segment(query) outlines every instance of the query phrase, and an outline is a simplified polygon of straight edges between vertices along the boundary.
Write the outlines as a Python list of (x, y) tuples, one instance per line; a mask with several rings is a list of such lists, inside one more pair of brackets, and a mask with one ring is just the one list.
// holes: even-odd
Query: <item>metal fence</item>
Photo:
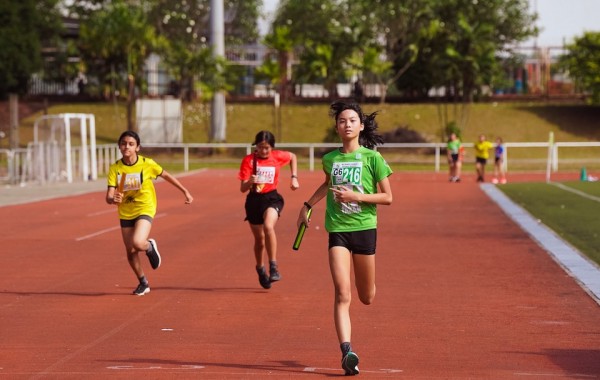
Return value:
[[(505, 142), (504, 163), (506, 171), (537, 171), (556, 172), (562, 170), (578, 170), (583, 167), (592, 170), (600, 171), (600, 142)], [(186, 143), (168, 144), (156, 143), (143, 145), (142, 154), (155, 158), (162, 166), (169, 168), (169, 171), (184, 172), (203, 167), (237, 167), (243, 156), (252, 152), (252, 145), (243, 143)], [(377, 148), (396, 170), (420, 170), (438, 172), (446, 167), (446, 143), (387, 143)], [(13, 150), (0, 149), (0, 180), (5, 183), (18, 184), (69, 181), (65, 176), (55, 176), (51, 178), (40, 177), (39, 173), (40, 159), (45, 162), (52, 161), (53, 157), (40, 157), (31, 147)], [(91, 156), (91, 151), (83, 152), (81, 147), (71, 147), (73, 181), (86, 181), (91, 179), (88, 173), (96, 172), (98, 176), (105, 176), (108, 172), (110, 165), (120, 158), (120, 153), (116, 144), (96, 145), (97, 166), (95, 171), (85, 167), (86, 163), (85, 155)], [(298, 157), (300, 167), (312, 171), (316, 169), (321, 156), (327, 152), (339, 147), (340, 143), (279, 143), (276, 148), (293, 151)], [(467, 152), (464, 165), (472, 165), (474, 159), (469, 150), (474, 144), (464, 143)]]

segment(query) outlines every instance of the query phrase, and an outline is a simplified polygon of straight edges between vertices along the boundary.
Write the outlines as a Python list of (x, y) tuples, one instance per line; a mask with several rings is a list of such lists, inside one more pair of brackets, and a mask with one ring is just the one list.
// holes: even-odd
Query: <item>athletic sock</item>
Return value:
[(140, 284), (148, 285), (148, 282), (145, 276), (141, 276), (143, 277), (139, 277), (139, 280)]
[(351, 343), (349, 342), (344, 342), (340, 344), (340, 348), (342, 352), (342, 358), (343, 358), (352, 350), (351, 347)]

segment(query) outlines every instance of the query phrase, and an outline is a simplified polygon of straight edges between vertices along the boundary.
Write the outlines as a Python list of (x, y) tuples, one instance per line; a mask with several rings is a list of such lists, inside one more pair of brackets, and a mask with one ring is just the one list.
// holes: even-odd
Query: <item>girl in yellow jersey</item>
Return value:
[(155, 239), (149, 239), (152, 222), (156, 212), (157, 202), (155, 189), (152, 181), (159, 176), (180, 190), (184, 195), (186, 204), (192, 203), (193, 198), (189, 192), (176, 178), (171, 175), (153, 160), (138, 154), (141, 146), (138, 134), (132, 131), (126, 131), (119, 136), (118, 145), (123, 157), (110, 166), (107, 179), (108, 185), (105, 201), (109, 204), (117, 204), (123, 240), (126, 250), (128, 261), (139, 281), (138, 287), (132, 293), (139, 296), (149, 293), (150, 289), (139, 258), (139, 252), (144, 252), (147, 256), (153, 269), (157, 269), (161, 263), (161, 259)]
[(486, 136), (484, 134), (480, 134), (478, 141), (474, 145), (476, 162), (477, 182), (484, 182), (485, 170), (486, 163), (489, 156), (489, 151), (495, 147), (491, 142), (486, 140)]

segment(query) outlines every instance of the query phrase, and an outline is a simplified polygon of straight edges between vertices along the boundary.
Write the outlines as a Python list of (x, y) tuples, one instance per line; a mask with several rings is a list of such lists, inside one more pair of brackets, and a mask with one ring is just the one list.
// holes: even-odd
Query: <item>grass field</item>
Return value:
[[(542, 142), (548, 140), (549, 132), (553, 132), (557, 141), (600, 141), (600, 108), (580, 105), (517, 104), (511, 103), (477, 103), (470, 106), (467, 125), (463, 129), (463, 142), (474, 142), (480, 133), (486, 133), (490, 139), (501, 135), (506, 142)], [(365, 112), (380, 112), (377, 118), (382, 132), (394, 130), (399, 127), (405, 127), (418, 132), (429, 142), (440, 142), (445, 140), (442, 134), (443, 127), (439, 120), (439, 113), (448, 114), (448, 120), (453, 120), (454, 106), (441, 106), (434, 104), (367, 104), (363, 106)], [(328, 104), (285, 105), (281, 107), (281, 135), (278, 142), (322, 142), (333, 122), (328, 116)], [(276, 132), (274, 121), (274, 107), (266, 104), (227, 104), (227, 143), (250, 143), (258, 130), (266, 129)], [(121, 131), (126, 129), (126, 112), (123, 104), (103, 103), (52, 105), (47, 114), (72, 113), (91, 113), (95, 115), (98, 143), (113, 143)], [(185, 103), (183, 111), (183, 130), (184, 142), (207, 143), (210, 119), (209, 105), (201, 103)], [(20, 132), (20, 142), (25, 143), (32, 140), (34, 121), (42, 112), (23, 120)]]
[(567, 182), (563, 183), (514, 183), (498, 187), (516, 203), (553, 230), (562, 238), (570, 243), (598, 264), (600, 264), (600, 217), (600, 182)]

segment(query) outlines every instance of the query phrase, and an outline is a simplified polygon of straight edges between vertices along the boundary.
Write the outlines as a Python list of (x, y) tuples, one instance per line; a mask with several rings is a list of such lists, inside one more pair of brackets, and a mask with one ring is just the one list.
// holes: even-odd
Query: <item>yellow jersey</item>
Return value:
[(494, 146), (491, 142), (487, 141), (479, 141), (474, 144), (475, 152), (475, 157), (484, 159), (488, 159), (489, 157), (489, 150), (494, 148)]
[(138, 155), (137, 160), (133, 165), (127, 165), (120, 159), (110, 166), (107, 181), (108, 187), (118, 188), (122, 175), (126, 176), (125, 177), (123, 189), (124, 194), (122, 203), (118, 206), (119, 218), (125, 220), (132, 220), (142, 215), (146, 215), (151, 217), (155, 217), (157, 206), (157, 201), (155, 188), (152, 181), (162, 174), (163, 168), (154, 161), (153, 159)]

